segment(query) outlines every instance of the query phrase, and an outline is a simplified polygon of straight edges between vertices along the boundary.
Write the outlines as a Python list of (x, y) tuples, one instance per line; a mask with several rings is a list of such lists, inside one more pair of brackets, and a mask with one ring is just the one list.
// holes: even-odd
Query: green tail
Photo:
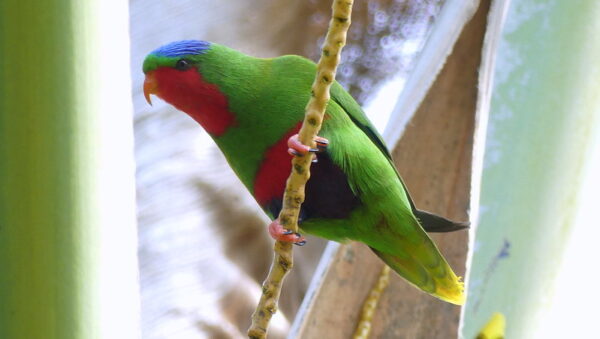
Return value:
[(455, 274), (432, 240), (428, 237), (422, 224), (429, 225), (428, 229), (447, 230), (452, 230), (461, 225), (435, 215), (421, 212), (416, 214), (424, 222), (419, 223), (414, 216), (403, 220), (393, 219), (387, 220), (397, 220), (397, 222), (385, 223), (383, 228), (379, 223), (380, 234), (387, 240), (385, 246), (382, 241), (369, 243), (370, 247), (386, 264), (409, 282), (420, 289), (444, 301), (459, 305), (463, 304), (465, 299), (464, 292), (464, 285), (460, 278)]
[(460, 278), (456, 276), (452, 270), (444, 260), (434, 267), (428, 267), (424, 265), (420, 265), (419, 262), (410, 257), (406, 258), (381, 252), (371, 247), (375, 254), (384, 261), (387, 265), (412, 284), (418, 288), (440, 299), (453, 304), (461, 305), (465, 302), (464, 289), (464, 285)]

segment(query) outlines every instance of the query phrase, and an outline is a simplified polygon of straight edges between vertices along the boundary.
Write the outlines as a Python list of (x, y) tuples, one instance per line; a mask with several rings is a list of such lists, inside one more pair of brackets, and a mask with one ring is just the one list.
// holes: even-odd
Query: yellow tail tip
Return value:
[(438, 298), (444, 301), (457, 305), (463, 305), (465, 302), (464, 284), (461, 277), (457, 277), (454, 282), (450, 286), (439, 284), (434, 295)]

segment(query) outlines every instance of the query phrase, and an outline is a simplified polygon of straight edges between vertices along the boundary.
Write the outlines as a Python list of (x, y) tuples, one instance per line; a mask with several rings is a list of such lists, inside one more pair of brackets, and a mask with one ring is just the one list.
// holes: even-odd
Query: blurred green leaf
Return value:
[[(594, 144), (594, 135), (599, 132), (600, 108), (600, 1), (557, 1), (516, 0), (495, 3), (490, 23), (505, 19), (498, 34), (491, 28), (488, 34), (486, 60), (491, 60), (489, 93), (484, 82), (481, 107), (484, 119), (489, 104), (489, 111), (477, 225), (468, 280), (468, 298), (463, 314), (462, 336), (471, 339), (495, 311), (506, 315), (506, 338), (529, 338), (542, 337), (565, 326), (586, 326), (577, 320), (577, 309), (562, 309), (565, 321), (570, 313), (570, 323), (561, 323), (548, 314), (555, 312), (556, 281), (559, 276), (567, 242), (574, 229), (589, 227), (591, 222), (598, 226), (598, 221), (576, 219), (582, 208), (581, 193), (586, 184), (593, 153), (600, 151)], [(598, 265), (592, 261), (580, 262), (579, 273), (583, 284), (569, 286), (574, 289), (588, 288), (590, 282), (586, 277), (591, 266)], [(589, 288), (589, 295), (596, 294), (595, 289)], [(589, 248), (590, 252), (598, 253), (597, 249)]]
[(137, 326), (136, 250), (130, 89), (127, 3), (66, 0), (30, 1), (1, 0), (0, 6), (0, 338), (21, 339), (116, 338), (134, 338)]

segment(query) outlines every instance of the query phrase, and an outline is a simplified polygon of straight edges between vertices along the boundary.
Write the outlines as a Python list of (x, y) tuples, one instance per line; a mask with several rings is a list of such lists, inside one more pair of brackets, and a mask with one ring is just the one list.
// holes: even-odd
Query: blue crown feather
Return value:
[(151, 53), (158, 56), (169, 57), (178, 57), (186, 55), (199, 55), (205, 53), (210, 47), (210, 43), (205, 41), (197, 40), (184, 40), (180, 41), (176, 41), (160, 47)]

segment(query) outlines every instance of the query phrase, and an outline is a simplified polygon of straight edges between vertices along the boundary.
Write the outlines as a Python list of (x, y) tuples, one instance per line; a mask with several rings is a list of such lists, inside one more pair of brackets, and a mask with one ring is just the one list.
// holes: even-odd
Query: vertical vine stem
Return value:
[(374, 316), (378, 302), (389, 283), (390, 267), (386, 265), (384, 265), (377, 281), (364, 303), (356, 330), (352, 338), (355, 339), (368, 339), (372, 325), (372, 320)]
[[(312, 86), (311, 97), (306, 107), (304, 120), (299, 133), (299, 139), (303, 144), (315, 147), (314, 139), (320, 130), (327, 103), (330, 97), (330, 88), (335, 79), (336, 70), (339, 63), (341, 51), (346, 42), (346, 36), (351, 20), (353, 0), (334, 0), (332, 7), (332, 17), (319, 61), (317, 65), (317, 73)], [(249, 338), (254, 339), (266, 338), (269, 322), (276, 310), (283, 280), (285, 276), (293, 266), (292, 243), (276, 241), (274, 248), (274, 256), (270, 271), (262, 287), (262, 294), (258, 305), (252, 317), (252, 323), (247, 333)], [(305, 197), (305, 186), (310, 176), (311, 156), (292, 158), (292, 170), (286, 184), (283, 201), (283, 206), (279, 216), (279, 221), (283, 227), (294, 231), (298, 231), (298, 218), (301, 205)]]

